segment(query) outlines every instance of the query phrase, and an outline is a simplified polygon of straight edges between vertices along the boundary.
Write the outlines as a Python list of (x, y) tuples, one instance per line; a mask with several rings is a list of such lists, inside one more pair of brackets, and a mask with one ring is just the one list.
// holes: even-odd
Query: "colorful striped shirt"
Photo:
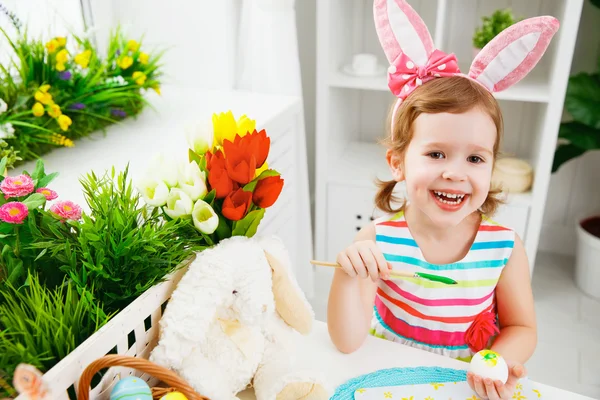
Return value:
[(408, 228), (403, 211), (391, 218), (386, 217), (376, 220), (376, 243), (383, 253), (386, 260), (391, 263), (394, 269), (439, 274), (456, 280), (458, 284), (450, 285), (413, 278), (402, 278), (380, 281), (377, 291), (370, 334), (457, 359), (469, 360), (474, 353), (465, 340), (466, 332), (478, 315), (487, 311), (495, 313), (495, 289), (502, 271), (512, 252), (515, 235), (513, 231), (483, 216), (479, 229), (467, 255), (458, 262), (447, 264), (432, 264), (427, 262)]

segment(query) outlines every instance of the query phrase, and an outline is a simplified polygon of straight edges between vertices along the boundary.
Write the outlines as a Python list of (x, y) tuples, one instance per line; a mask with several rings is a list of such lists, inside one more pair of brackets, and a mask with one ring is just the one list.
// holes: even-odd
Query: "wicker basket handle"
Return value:
[(149, 374), (167, 384), (173, 387), (187, 397), (188, 400), (211, 400), (201, 395), (197, 394), (191, 386), (172, 371), (153, 363), (146, 359), (120, 355), (107, 355), (89, 364), (83, 372), (80, 378), (78, 386), (78, 400), (89, 400), (89, 394), (91, 381), (94, 375), (102, 369), (117, 366), (129, 367)]

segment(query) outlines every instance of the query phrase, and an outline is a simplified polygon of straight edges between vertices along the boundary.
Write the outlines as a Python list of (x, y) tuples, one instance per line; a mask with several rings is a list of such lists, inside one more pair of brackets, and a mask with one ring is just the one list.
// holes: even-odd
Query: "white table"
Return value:
[[(336, 349), (329, 337), (326, 324), (317, 320), (309, 337), (307, 349), (299, 352), (299, 360), (302, 364), (316, 369), (326, 378), (328, 383), (334, 388), (355, 377), (382, 369), (393, 368), (429, 366), (435, 366), (443, 368), (465, 369), (468, 364), (449, 358), (370, 336), (359, 350), (351, 354), (343, 354)], [(588, 397), (549, 386), (537, 384), (544, 389), (544, 399), (569, 400), (593, 400)], [(250, 390), (239, 395), (242, 400), (251, 400), (256, 399)]]

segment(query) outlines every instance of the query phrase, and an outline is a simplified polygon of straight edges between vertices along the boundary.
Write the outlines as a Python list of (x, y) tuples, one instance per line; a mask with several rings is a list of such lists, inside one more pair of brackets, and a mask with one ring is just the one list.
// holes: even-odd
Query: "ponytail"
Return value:
[[(382, 181), (378, 179), (376, 182), (378, 189), (377, 193), (375, 197), (375, 204), (377, 208), (387, 213), (391, 214), (395, 214), (403, 210), (406, 203), (404, 199), (400, 199), (394, 195), (394, 190), (396, 186), (397, 182), (393, 180), (389, 181)], [(392, 203), (402, 203), (400, 207), (396, 209), (392, 207)]]

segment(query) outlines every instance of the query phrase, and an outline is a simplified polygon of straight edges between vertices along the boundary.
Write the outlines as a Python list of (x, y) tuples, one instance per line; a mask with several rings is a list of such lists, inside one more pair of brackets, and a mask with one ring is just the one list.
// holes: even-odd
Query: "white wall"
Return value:
[[(565, 164), (552, 176), (550, 185), (540, 241), (540, 250), (566, 254), (574, 254), (576, 241), (575, 228), (577, 217), (594, 211), (600, 213), (600, 151), (587, 153), (579, 159), (573, 160)], [(600, 54), (600, 9), (593, 6), (586, 0), (583, 9), (571, 73), (575, 74), (581, 71), (593, 72), (597, 71)]]

